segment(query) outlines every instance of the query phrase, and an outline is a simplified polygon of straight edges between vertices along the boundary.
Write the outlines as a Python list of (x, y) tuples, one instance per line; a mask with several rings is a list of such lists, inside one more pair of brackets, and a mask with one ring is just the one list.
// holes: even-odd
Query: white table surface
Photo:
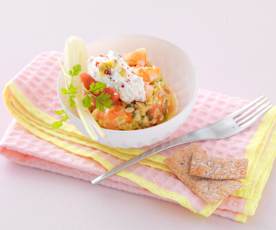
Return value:
[[(79, 35), (90, 41), (101, 36), (124, 33), (140, 33), (158, 36), (176, 43), (188, 52), (195, 66), (200, 85), (199, 87), (217, 90), (233, 95), (252, 99), (262, 94), (269, 96), (276, 103), (275, 85), (276, 71), (275, 65), (276, 55), (276, 1), (233, 0), (201, 1), (178, 1), (174, 0), (162, 1), (139, 0), (135, 2), (118, 0), (114, 1), (37, 1), (16, 1), (10, 0), (0, 2), (0, 39), (1, 87), (35, 55), (44, 50), (61, 50), (66, 37), (71, 34)], [(274, 211), (276, 207), (276, 170), (274, 169), (264, 192), (263, 198), (255, 216), (249, 219), (246, 225), (238, 224), (222, 218), (216, 217), (205, 219), (194, 215), (177, 205), (92, 185), (75, 179), (15, 165), (0, 157), (0, 229), (45, 229), (49, 230), (62, 229), (159, 229), (234, 229), (275, 229), (276, 220)], [(7, 128), (11, 118), (1, 101), (0, 111), (1, 116), (0, 135)]]

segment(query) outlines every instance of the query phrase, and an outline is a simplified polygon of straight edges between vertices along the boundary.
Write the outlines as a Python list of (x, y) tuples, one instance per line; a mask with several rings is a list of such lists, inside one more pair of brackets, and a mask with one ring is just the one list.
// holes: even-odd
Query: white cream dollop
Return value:
[[(143, 102), (146, 100), (145, 85), (143, 78), (135, 74), (132, 67), (128, 66), (128, 65), (121, 55), (119, 55), (112, 51), (108, 51), (106, 55), (103, 55), (94, 57), (90, 57), (88, 61), (88, 73), (97, 81), (105, 83), (108, 87), (112, 87), (116, 89), (120, 96), (121, 100), (127, 103), (130, 103), (134, 101), (139, 101)], [(103, 73), (100, 69), (101, 63), (107, 63), (110, 62), (115, 63), (109, 70)]]

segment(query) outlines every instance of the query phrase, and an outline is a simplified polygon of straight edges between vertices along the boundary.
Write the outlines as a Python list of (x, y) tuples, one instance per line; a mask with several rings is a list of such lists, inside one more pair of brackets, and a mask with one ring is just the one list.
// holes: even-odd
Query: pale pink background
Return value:
[[(79, 35), (90, 41), (101, 36), (122, 33), (140, 33), (154, 35), (171, 41), (182, 47), (190, 56), (194, 64), (199, 81), (200, 87), (221, 91), (225, 93), (250, 99), (262, 94), (269, 96), (276, 104), (275, 84), (276, 70), (275, 66), (276, 54), (276, 1), (264, 1), (242, 0), (180, 1), (175, 0), (159, 1), (142, 0), (131, 3), (122, 0), (112, 1), (46, 1), (42, 2), (28, 0), (22, 1), (10, 0), (0, 4), (1, 11), (0, 18), (1, 37), (0, 41), (1, 87), (35, 55), (43, 50), (61, 50), (65, 38), (71, 34)], [(88, 183), (41, 171), (29, 169), (12, 164), (0, 157), (0, 229), (48, 229), (134, 229), (212, 229), (217, 226), (221, 229), (274, 229), (276, 224), (275, 214), (276, 204), (276, 171), (273, 172), (255, 217), (249, 219), (245, 226), (217, 217), (206, 219), (196, 217), (180, 207), (160, 201), (116, 191), (98, 186), (94, 187)], [(0, 134), (2, 136), (11, 119), (1, 100), (0, 110), (1, 116)]]

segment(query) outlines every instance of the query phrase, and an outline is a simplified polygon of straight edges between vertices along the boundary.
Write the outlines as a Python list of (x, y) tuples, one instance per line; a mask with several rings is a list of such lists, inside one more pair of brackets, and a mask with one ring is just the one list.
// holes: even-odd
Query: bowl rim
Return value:
[[(125, 38), (130, 38), (132, 37), (137, 38), (137, 37), (150, 39), (157, 40), (161, 42), (166, 43), (171, 46), (182, 51), (185, 55), (191, 67), (191, 71), (193, 76), (194, 84), (194, 88), (193, 92), (191, 96), (191, 99), (183, 109), (177, 114), (168, 120), (156, 125), (149, 127), (141, 129), (131, 130), (115, 130), (103, 128), (101, 127), (102, 130), (109, 133), (114, 134), (122, 133), (127, 134), (125, 133), (134, 134), (138, 134), (142, 131), (149, 132), (154, 132), (155, 130), (159, 130), (159, 128), (169, 125), (182, 116), (182, 114), (186, 111), (186, 107), (187, 108), (193, 107), (196, 97), (198, 90), (198, 84), (197, 79), (195, 73), (194, 67), (189, 57), (184, 50), (180, 47), (164, 39), (149, 35), (137, 34), (121, 34), (121, 35), (98, 38), (95, 42), (101, 42), (110, 40), (114, 39)], [(70, 117), (74, 117), (76, 119), (80, 122), (81, 122), (79, 117), (74, 114), (69, 108), (66, 108), (66, 113), (70, 112)], [(60, 81), (62, 73), (62, 71), (61, 70), (59, 77), (58, 83), (57, 86), (58, 90), (58, 94), (60, 94)], [(66, 107), (61, 98), (61, 94), (59, 96), (62, 106)], [(88, 42), (87, 45), (89, 48), (89, 44), (93, 42)]]

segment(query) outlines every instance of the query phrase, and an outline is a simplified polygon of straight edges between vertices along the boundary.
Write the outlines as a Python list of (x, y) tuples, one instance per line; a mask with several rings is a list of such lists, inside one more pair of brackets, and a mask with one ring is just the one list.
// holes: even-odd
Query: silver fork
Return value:
[(226, 138), (234, 135), (244, 130), (249, 127), (253, 124), (266, 112), (273, 106), (267, 98), (262, 96), (229, 115), (215, 123), (198, 130), (179, 137), (154, 147), (147, 150), (143, 153), (123, 163), (109, 171), (99, 176), (92, 181), (91, 182), (92, 184), (96, 184), (109, 177), (144, 159), (157, 153), (179, 145), (185, 144), (197, 141), (213, 140)]

